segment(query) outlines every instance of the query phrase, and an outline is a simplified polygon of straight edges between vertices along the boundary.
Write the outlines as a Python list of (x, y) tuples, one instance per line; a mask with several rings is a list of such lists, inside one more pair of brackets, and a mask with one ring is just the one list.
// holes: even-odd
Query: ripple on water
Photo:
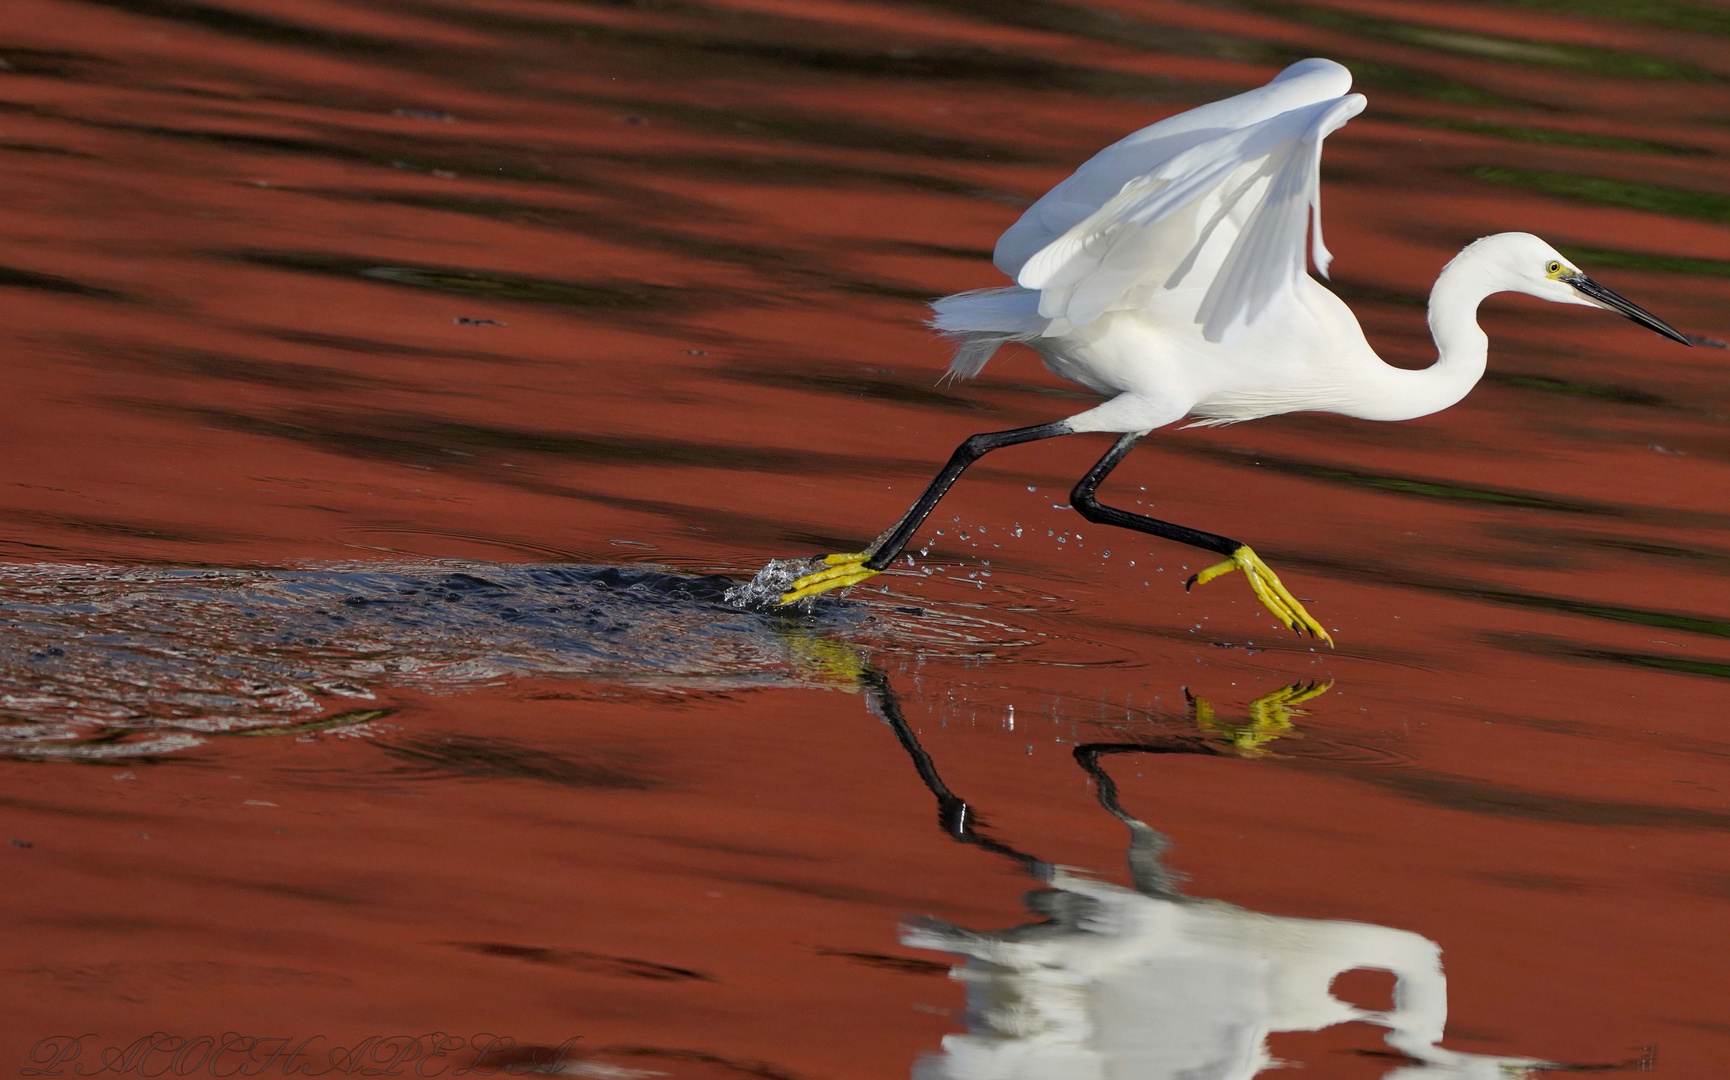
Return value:
[(744, 609), (727, 600), (739, 583), (722, 575), (684, 575), (650, 567), (417, 562), (334, 566), (296, 570), (135, 568), (95, 565), (13, 564), (0, 573), (0, 753), (34, 757), (110, 757), (175, 753), (222, 734), (295, 734), (363, 723), (383, 714), (363, 707), (391, 687), (445, 693), (537, 675), (678, 689), (851, 685), (875, 650), (968, 655), (1027, 644), (1020, 632), (981, 616), (944, 607), (826, 602), (793, 616)]

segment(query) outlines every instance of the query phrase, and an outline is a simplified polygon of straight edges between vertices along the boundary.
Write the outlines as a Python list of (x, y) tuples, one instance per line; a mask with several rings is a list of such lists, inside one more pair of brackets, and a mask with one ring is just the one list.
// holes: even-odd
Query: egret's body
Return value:
[(1057, 423), (972, 437), (905, 516), (863, 553), (826, 557), (827, 568), (794, 581), (783, 602), (854, 583), (888, 566), (966, 465), (996, 447), (1077, 432), (1119, 432), (1123, 437), (1075, 489), (1071, 503), (1090, 520), (1130, 528), (1219, 552), (1228, 559), (1191, 579), (1202, 583), (1234, 568), (1244, 570), (1257, 594), (1286, 625), (1329, 638), (1250, 548), (1234, 540), (1104, 506), (1093, 497), (1099, 483), (1145, 433), (1187, 418), (1198, 424), (1230, 423), (1295, 411), (1327, 411), (1370, 420), (1405, 420), (1439, 411), (1460, 401), (1484, 374), (1489, 342), (1475, 319), (1479, 303), (1494, 292), (1521, 291), (1550, 301), (1608, 308), (1686, 344), (1679, 332), (1580, 273), (1549, 245), (1528, 233), (1501, 233), (1470, 244), (1444, 269), (1430, 295), (1429, 320), (1439, 357), (1427, 370), (1396, 369), (1376, 356), (1348, 306), (1309, 274), (1310, 260), (1324, 276), (1331, 258), (1320, 237), (1319, 164), (1323, 139), (1363, 109), (1366, 99), (1350, 92), (1350, 73), (1332, 60), (1312, 59), (1292, 65), (1264, 87), (1163, 120), (1106, 148), (1032, 206), (998, 241), (993, 262), (1017, 284), (952, 295), (934, 303), (933, 327), (958, 342), (950, 374), (963, 379), (977, 374), (1000, 346), (1016, 341), (1035, 350), (1050, 370), (1108, 398), (1103, 404)]

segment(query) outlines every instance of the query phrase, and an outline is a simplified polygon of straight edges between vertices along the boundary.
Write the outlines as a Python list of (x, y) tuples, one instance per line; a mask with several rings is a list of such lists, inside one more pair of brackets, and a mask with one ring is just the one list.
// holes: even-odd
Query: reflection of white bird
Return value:
[[(1167, 838), (1125, 810), (1101, 757), (1111, 754), (1221, 753), (1215, 745), (1182, 739), (1136, 744), (1089, 744), (1075, 747), (1076, 761), (1092, 776), (1100, 804), (1128, 827), (1131, 889), (1058, 868), (980, 833), (973, 808), (949, 789), (903, 715), (884, 675), (868, 671), (862, 679), (871, 709), (891, 726), (938, 805), (940, 822), (953, 838), (1012, 858), (1050, 888), (1027, 895), (1026, 902), (1045, 921), (994, 932), (978, 932), (935, 919), (920, 919), (903, 927), (903, 944), (966, 956), (950, 974), (967, 985), (967, 1033), (944, 1036), (944, 1052), (921, 1060), (913, 1080), (1249, 1080), (1274, 1064), (1266, 1042), (1272, 1032), (1314, 1031), (1354, 1020), (1384, 1026), (1386, 1045), (1415, 1062), (1387, 1073), (1382, 1080), (1508, 1080), (1551, 1065), (1534, 1059), (1471, 1054), (1440, 1047), (1447, 1015), (1447, 989), (1437, 944), (1415, 933), (1372, 924), (1275, 916), (1182, 894), (1162, 857)], [(1359, 967), (1388, 971), (1397, 978), (1390, 1010), (1364, 1010), (1332, 996), (1334, 978)], [(1289, 686), (1276, 700), (1288, 702), (1301, 691), (1315, 697), (1313, 687)]]
[[(1048, 878), (1056, 893), (1035, 894), (1049, 922), (985, 934), (934, 921), (909, 925), (902, 943), (968, 957), (952, 974), (968, 987), (967, 1033), (944, 1036), (944, 1053), (925, 1059), (914, 1072), (915, 1080), (1169, 1080), (1204, 1076), (1218, 1080), (1248, 1080), (1275, 1063), (1266, 1044), (1269, 1033), (1317, 1030), (1356, 1020), (1384, 1026), (1388, 1045), (1419, 1063), (1394, 1070), (1390, 1077), (1465, 1080), (1522, 1076), (1540, 1061), (1459, 1053), (1440, 1046), (1448, 1005), (1438, 946), (1416, 933), (1371, 924), (1273, 916), (1218, 902), (1142, 893), (1058, 870)], [(1392, 1009), (1370, 1012), (1336, 999), (1329, 990), (1336, 976), (1359, 967), (1391, 971), (1397, 978)]]
[(1202, 424), (1223, 424), (1294, 411), (1320, 410), (1373, 420), (1403, 420), (1432, 413), (1458, 402), (1484, 374), (1488, 342), (1476, 321), (1477, 306), (1492, 293), (1510, 291), (1616, 311), (1677, 341), (1689, 342), (1667, 324), (1588, 278), (1545, 242), (1526, 233), (1504, 233), (1478, 240), (1447, 265), (1431, 293), (1429, 319), (1440, 358), (1424, 371), (1393, 368), (1377, 358), (1348, 307), (1306, 272), (1309, 255), (1324, 276), (1331, 257), (1321, 241), (1318, 166), (1323, 139), (1363, 109), (1365, 98), (1349, 92), (1350, 72), (1333, 61), (1311, 58), (1288, 67), (1266, 86), (1168, 118), (1107, 147), (1031, 207), (998, 241), (994, 262), (1016, 285), (951, 295), (935, 303), (934, 327), (959, 342), (950, 373), (975, 376), (1000, 345), (1017, 341), (1037, 351), (1049, 369), (1110, 399), (1065, 421), (969, 437), (902, 519), (863, 552), (828, 556), (824, 568), (792, 582), (781, 602), (860, 582), (890, 565), (959, 474), (981, 455), (1004, 446), (1076, 432), (1114, 432), (1122, 436), (1072, 491), (1071, 502), (1088, 520), (1149, 533), (1227, 556), (1190, 579), (1194, 585), (1240, 568), (1259, 598), (1285, 625), (1331, 641), (1326, 633), (1247, 544), (1103, 505), (1094, 498), (1097, 486), (1146, 432), (1189, 417)]

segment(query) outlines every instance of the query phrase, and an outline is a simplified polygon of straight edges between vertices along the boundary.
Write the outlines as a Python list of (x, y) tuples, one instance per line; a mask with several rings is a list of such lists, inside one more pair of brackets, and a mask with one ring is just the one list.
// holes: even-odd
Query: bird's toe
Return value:
[(779, 604), (783, 606), (817, 594), (857, 584), (881, 572), (863, 565), (870, 557), (870, 553), (840, 553), (823, 557), (824, 569), (805, 575), (791, 582), (779, 599)]
[(1300, 601), (1290, 593), (1270, 567), (1246, 544), (1236, 549), (1228, 560), (1208, 567), (1190, 579), (1186, 587), (1206, 583), (1237, 569), (1243, 572), (1255, 594), (1273, 616), (1289, 629), (1323, 640), (1331, 647), (1334, 643), (1325, 628), (1309, 614)]

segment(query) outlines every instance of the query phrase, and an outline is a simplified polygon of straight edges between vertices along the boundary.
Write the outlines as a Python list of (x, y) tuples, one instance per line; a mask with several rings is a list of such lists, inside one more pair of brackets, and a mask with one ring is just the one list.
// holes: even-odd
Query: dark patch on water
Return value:
[(1589, 646), (1562, 639), (1525, 635), (1485, 633), (1485, 639), (1504, 648), (1539, 655), (1629, 666), (1677, 674), (1693, 675), (1730, 680), (1730, 659), (1700, 658), (1672, 653), (1658, 654)]
[(1713, 72), (1679, 61), (1613, 49), (1558, 42), (1502, 37), (1412, 22), (1398, 21), (1337, 9), (1282, 2), (1245, 5), (1290, 20), (1385, 41), (1499, 62), (1570, 70), (1603, 77), (1716, 82), (1720, 78)]
[(1551, 547), (1562, 545), (1622, 553), (1631, 553), (1669, 560), (1702, 561), (1730, 565), (1730, 551), (1666, 544), (1644, 537), (1505, 526), (1496, 530), (1496, 535), (1534, 546)]
[(506, 365), (522, 365), (536, 362), (529, 358), (469, 350), (427, 347), (353, 336), (274, 327), (253, 327), (252, 331), (261, 335), (290, 343), (368, 355), (385, 355)]
[(904, 475), (926, 471), (928, 463), (904, 459), (838, 454), (806, 449), (755, 447), (666, 439), (571, 435), (485, 426), (410, 414), (348, 416), (322, 411), (276, 420), (215, 409), (146, 404), (141, 408), (177, 413), (223, 429), (294, 441), (355, 457), (459, 467), (451, 452), (461, 450), (473, 457), (480, 451), (546, 455), (564, 460), (684, 468), (692, 467), (799, 475)]
[(1676, 408), (1675, 404), (1660, 396), (1628, 387), (1512, 372), (1490, 371), (1484, 375), (1484, 380), (1516, 388), (1604, 400), (1617, 403), (1655, 407)]
[(903, 974), (931, 976), (946, 976), (953, 965), (915, 958), (878, 953), (822, 948), (818, 948), (817, 953), (824, 956), (836, 957), (867, 966)]
[(993, 260), (994, 252), (988, 248), (972, 248), (918, 241), (889, 239), (860, 242), (857, 246), (859, 250), (961, 259), (988, 263)]
[(1576, 878), (1516, 871), (1487, 871), (1477, 875), (1482, 879), (1493, 883), (1520, 890), (1562, 894), (1579, 894), (1587, 891), (1590, 885), (1587, 881)]
[[(1680, 882), (1685, 889), (1696, 894), (1722, 900), (1730, 900), (1730, 870), (1684, 872), (1678, 875)], [(1730, 1024), (1721, 1025), (1726, 1032), (1730, 1032)]]
[(324, 392), (369, 389), (421, 389), (416, 384), (305, 363), (268, 360), (182, 346), (94, 339), (80, 343), (81, 353), (106, 365), (143, 367), (153, 373), (172, 376), (187, 376), (309, 392)]
[(1583, 266), (1598, 265), (1635, 270), (1685, 274), (1712, 277), (1730, 277), (1730, 260), (1720, 260), (1572, 246), (1559, 246), (1558, 250)]
[(361, 897), (309, 886), (294, 882), (259, 881), (221, 877), (205, 878), (208, 883), (297, 900), (328, 904), (351, 905), (360, 902)]
[(443, 737), (429, 736), (403, 741), (390, 741), (381, 745), (385, 753), (408, 766), (413, 773), (429, 777), (457, 777), (488, 780), (533, 780), (576, 789), (612, 791), (647, 791), (665, 787), (665, 781), (645, 771), (635, 761), (610, 751), (579, 759), (541, 747), (528, 746), (501, 739), (480, 736), (452, 735)]
[(608, 194), (631, 199), (638, 214), (651, 209), (677, 211), (686, 216), (714, 217), (713, 206), (654, 188), (600, 179), (593, 172), (594, 165), (619, 166), (638, 174), (669, 174), (804, 186), (863, 186), (934, 192), (1022, 204), (1032, 201), (1017, 195), (953, 178), (838, 162), (761, 154), (729, 155), (695, 152), (632, 153), (595, 148), (582, 153), (581, 167), (568, 159), (575, 151), (550, 151), (470, 140), (433, 139), (423, 136), (337, 128), (330, 138), (210, 130), (87, 118), (44, 107), (0, 103), (0, 111), (18, 111), (94, 128), (263, 153), (282, 153), (450, 178), (471, 177), (574, 188), (589, 194)]
[(1401, 568), (1371, 566), (1361, 560), (1345, 561), (1295, 553), (1281, 560), (1350, 580), (1425, 591), (1431, 593), (1525, 609), (1637, 625), (1715, 637), (1730, 637), (1730, 621), (1702, 616), (1526, 592), (1497, 585), (1453, 579)]
[(1397, 117), (1399, 122), (1417, 126), (1487, 135), (1515, 141), (1596, 150), (1660, 154), (1676, 156), (1709, 156), (1713, 152), (1703, 147), (1651, 141), (1625, 137), (1468, 119), (1407, 115)]
[(704, 104), (639, 98), (625, 99), (594, 97), (592, 103), (708, 135), (840, 149), (890, 153), (927, 159), (975, 162), (990, 161), (1006, 164), (1052, 163), (1052, 158), (1017, 145), (927, 133), (910, 128), (879, 125), (833, 113), (819, 113), (783, 107)]
[(107, 537), (193, 544), (228, 542), (253, 538), (248, 534), (210, 530), (193, 532), (185, 528), (183, 523), (170, 524), (151, 521), (129, 521), (69, 515), (40, 514), (29, 512), (5, 512), (7, 517), (31, 519), (63, 529)]
[[(333, 253), (255, 250), (230, 253), (228, 257), (265, 267), (346, 278), (356, 278), (484, 300), (534, 303), (602, 311), (635, 312), (694, 306), (699, 294), (692, 291), (638, 283), (600, 283), (547, 279), (506, 272), (416, 264), (389, 263)], [(714, 298), (714, 290), (705, 290), (702, 296)]]
[(1565, 513), (1620, 516), (1625, 512), (1617, 506), (1521, 491), (1339, 467), (1196, 443), (1172, 443), (1170, 447), (1191, 455), (1394, 494), (1507, 508), (1541, 510)]
[(21, 288), (105, 300), (127, 300), (127, 296), (120, 292), (87, 284), (56, 275), (12, 267), (0, 266), (0, 287)]
[(0, 44), (0, 75), (9, 74), (68, 79), (80, 79), (92, 66), (112, 64), (105, 58), (85, 53), (57, 50), (44, 50), (4, 44)]
[(507, 958), (538, 964), (553, 965), (605, 976), (645, 979), (656, 981), (716, 981), (712, 975), (693, 969), (573, 949), (562, 949), (489, 942), (453, 942), (446, 943), (457, 948), (483, 955)]
[(1216, 96), (1221, 87), (1203, 87), (1174, 78), (1083, 66), (1031, 55), (963, 45), (936, 44), (916, 37), (884, 37), (859, 30), (842, 41), (832, 22), (755, 16), (728, 9), (702, 29), (656, 28), (543, 18), (491, 9), (482, 12), (418, 2), (410, 7), (419, 14), (494, 34), (516, 34), (625, 53), (638, 63), (681, 72), (684, 78), (772, 78), (781, 73), (969, 83), (1012, 87), (1019, 91), (1063, 91), (1144, 101), (1186, 101)]
[(939, 408), (959, 412), (995, 412), (1000, 411), (980, 401), (946, 393), (924, 386), (882, 378), (816, 372), (807, 368), (796, 371), (730, 366), (717, 372), (722, 378), (747, 384), (810, 393), (820, 393)]
[(863, 886), (723, 873), (706, 874), (710, 879), (824, 900), (876, 906), (894, 910), (914, 910), (931, 906), (931, 900)]
[(524, 227), (569, 232), (611, 242), (752, 269), (771, 278), (802, 289), (832, 288), (872, 295), (887, 295), (902, 299), (929, 300), (928, 291), (851, 276), (813, 257), (784, 248), (774, 248), (728, 239), (714, 238), (629, 220), (610, 210), (583, 210), (532, 204), (498, 197), (391, 190), (325, 189), (294, 189), (320, 198), (397, 205), (501, 221)]
[[(1161, 54), (1203, 57), (1281, 67), (1316, 54), (1315, 50), (1214, 31), (1134, 18), (1118, 10), (1105, 10), (1041, 0), (1006, 5), (989, 0), (910, 0), (909, 6), (933, 9), (1002, 25), (1062, 33), (1074, 37)], [(1355, 85), (1441, 101), (1478, 105), (1524, 104), (1504, 96), (1425, 71), (1328, 48), (1327, 53), (1352, 69)], [(1293, 12), (1288, 4), (1245, 1), (1232, 6), (1287, 19)], [(1249, 87), (1195, 87), (1199, 101), (1230, 95)]]
[(1689, 0), (1510, 0), (1521, 6), (1568, 16), (1586, 16), (1626, 21), (1684, 31), (1730, 35), (1730, 10)]
[(1395, 290), (1379, 284), (1372, 284), (1331, 277), (1323, 285), (1344, 300), (1358, 302), (1393, 304), (1403, 306), (1427, 306), (1428, 296)]
[[(1060, 33), (1074, 37), (1171, 55), (1198, 56), (1260, 64), (1280, 64), (1285, 52), (1278, 46), (1247, 37), (1137, 19), (1120, 11), (1045, 0), (1023, 0), (1009, 5), (993, 0), (901, 0), (906, 6), (938, 11), (998, 25)], [(1221, 97), (1232, 91), (1221, 88)]]
[(55, 803), (49, 803), (13, 796), (0, 795), (0, 805), (17, 812), (62, 816), (82, 819), (132, 823), (152, 820), (149, 816), (135, 812), (107, 809), (89, 806), (77, 806)]
[(0, 151), (20, 153), (37, 154), (87, 160), (100, 160), (98, 156), (62, 147), (27, 143), (0, 141)]
[(1722, 831), (1730, 831), (1730, 813), (1684, 806), (1672, 806), (1605, 799), (1595, 799), (1518, 789), (1457, 775), (1413, 769), (1355, 769), (1350, 771), (1310, 765), (1302, 766), (1379, 787), (1418, 802), (1467, 813), (1570, 825)]
[(968, 197), (1017, 206), (1031, 205), (1033, 200), (1017, 193), (998, 189), (973, 181), (898, 170), (869, 168), (842, 162), (757, 153), (736, 154), (647, 152), (640, 154), (611, 154), (595, 156), (644, 172), (748, 184), (846, 188), (859, 187), (887, 188)]
[(557, 184), (591, 191), (597, 186), (591, 177), (564, 164), (547, 164), (542, 155), (529, 156), (471, 141), (460, 145), (425, 139), (348, 130), (340, 131), (343, 141), (313, 138), (89, 120), (66, 116), (71, 121), (95, 127), (245, 151), (286, 154), (428, 174), (483, 176), (489, 179), (542, 184)]
[(424, 50), (405, 42), (268, 17), (259, 14), (185, 0), (79, 0), (84, 3), (110, 8), (141, 16), (174, 22), (223, 35), (270, 44), (377, 59), (391, 56), (420, 55)]
[(1713, 222), (1730, 222), (1730, 195), (1547, 170), (1483, 166), (1463, 169), (1464, 174), (1490, 183), (1521, 188), (1590, 203)]
[(642, 1058), (710, 1065), (761, 1080), (808, 1080), (798, 1073), (784, 1069), (769, 1062), (727, 1057), (706, 1051), (693, 1049), (635, 1045), (609, 1045), (595, 1048), (593, 1052), (598, 1055), (617, 1056), (635, 1059)]

